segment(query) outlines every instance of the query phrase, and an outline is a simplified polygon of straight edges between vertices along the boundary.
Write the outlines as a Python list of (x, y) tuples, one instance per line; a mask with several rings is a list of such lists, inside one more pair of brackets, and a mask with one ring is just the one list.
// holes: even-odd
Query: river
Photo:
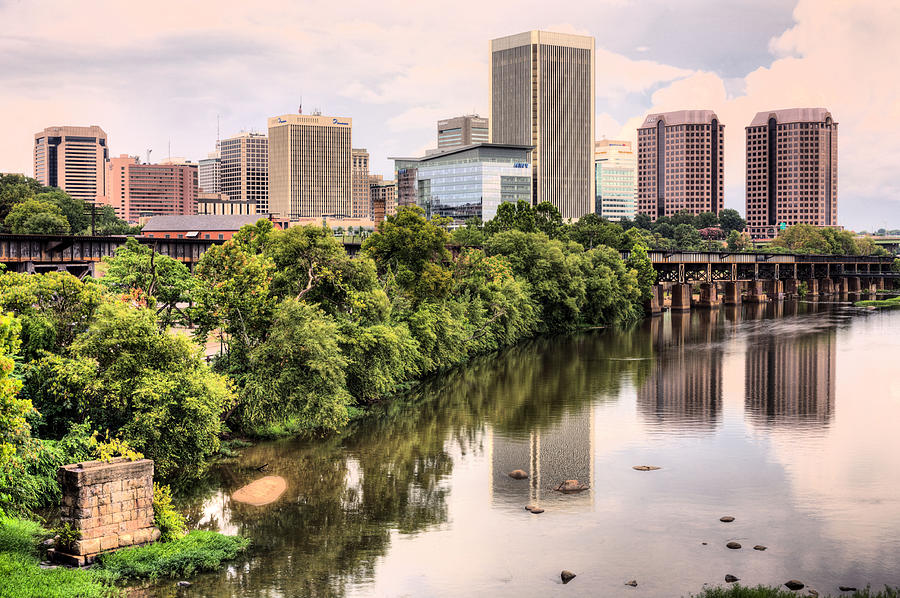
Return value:
[[(839, 594), (837, 585), (900, 584), (900, 311), (865, 311), (840, 303), (786, 302), (663, 315), (629, 330), (604, 330), (530, 342), (430, 380), (404, 398), (381, 406), (337, 439), (265, 442), (244, 450), (240, 458), (217, 466), (185, 503), (193, 526), (250, 536), (255, 548), (222, 572), (198, 576), (178, 596), (242, 597), (475, 596), (686, 596), (733, 574), (745, 584), (780, 584), (794, 577), (823, 593)], [(255, 507), (231, 501), (232, 491), (265, 474), (285, 477), (288, 491), (274, 504)], [(579, 494), (562, 494), (553, 488), (573, 477), (589, 487)], [(164, 582), (150, 592), (157, 596), (176, 596), (173, 582)], [(527, 480), (513, 480), (506, 474), (517, 468), (531, 473)], [(568, 585), (559, 582), (563, 568), (578, 575)], [(634, 465), (655, 465), (659, 471), (635, 471)], [(528, 513), (525, 504), (539, 505), (544, 513)], [(729, 540), (742, 544), (739, 550), (725, 548)]]

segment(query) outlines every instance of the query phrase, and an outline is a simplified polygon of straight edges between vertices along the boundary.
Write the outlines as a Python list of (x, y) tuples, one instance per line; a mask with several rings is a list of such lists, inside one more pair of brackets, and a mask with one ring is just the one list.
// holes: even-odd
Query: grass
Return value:
[(42, 538), (50, 535), (39, 523), (23, 519), (0, 517), (0, 553), (7, 552), (15, 553), (26, 556), (38, 558), (38, 545)]
[(889, 307), (900, 306), (900, 295), (886, 299), (866, 300), (858, 301), (854, 303), (854, 307)]
[(203, 531), (192, 531), (188, 535), (173, 541), (109, 553), (102, 556), (100, 560), (100, 567), (121, 580), (136, 579), (152, 579), (162, 577), (186, 577), (199, 572), (217, 570), (223, 561), (232, 559), (249, 546), (249, 540), (239, 537), (223, 535), (215, 532)]
[[(722, 587), (710, 588), (694, 596), (694, 598), (795, 598), (799, 595), (805, 595), (805, 590), (803, 593), (790, 591), (784, 588), (777, 588), (764, 586), (748, 587), (737, 584), (726, 588)], [(835, 596), (850, 598), (900, 598), (900, 589), (887, 587), (881, 591), (873, 591), (868, 588), (853, 592), (838, 592)], [(820, 597), (825, 598), (833, 595), (822, 593)]]
[(246, 431), (248, 436), (255, 439), (266, 440), (272, 440), (296, 436), (303, 432), (311, 429), (303, 423), (299, 417), (292, 417), (285, 420), (259, 425)]
[(0, 598), (105, 598), (121, 595), (121, 590), (113, 585), (114, 579), (104, 572), (93, 569), (71, 569), (59, 567), (54, 569), (41, 569), (37, 557), (9, 552), (0, 552)]

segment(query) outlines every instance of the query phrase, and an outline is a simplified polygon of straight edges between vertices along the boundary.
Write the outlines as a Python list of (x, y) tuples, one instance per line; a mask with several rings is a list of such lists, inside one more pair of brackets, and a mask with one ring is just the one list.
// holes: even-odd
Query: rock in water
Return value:
[(720, 518), (720, 521), (723, 522), (729, 523), (734, 521), (736, 519), (732, 516), (724, 516)]
[(265, 476), (235, 491), (232, 496), (234, 500), (256, 506), (261, 506), (274, 502), (283, 494), (286, 489), (286, 483), (285, 479), (279, 476)]
[(725, 581), (728, 583), (733, 583), (740, 580), (735, 576), (730, 574), (726, 574), (725, 577)]
[(187, 581), (180, 581), (175, 584), (179, 587), (189, 587), (193, 584), (191, 582)]
[(762, 545), (756, 545), (752, 548), (755, 550), (760, 551), (764, 551), (768, 548), (766, 546)]
[(741, 544), (737, 542), (731, 541), (726, 544), (727, 548), (736, 550), (737, 549), (741, 549)]
[(793, 579), (784, 583), (785, 587), (791, 590), (799, 590), (804, 588), (806, 586), (798, 580)]
[(528, 475), (524, 470), (518, 469), (513, 471), (508, 474), (511, 478), (518, 480), (527, 479)]
[(636, 580), (632, 580), (627, 582), (626, 581), (625, 585), (633, 587), (637, 587), (638, 583)]
[(811, 588), (807, 588), (807, 591), (810, 597), (815, 598), (819, 597), (819, 592), (816, 590)]
[(534, 514), (540, 514), (544, 512), (544, 509), (539, 507), (536, 507), (530, 510), (530, 512)]
[(572, 579), (576, 577), (576, 574), (572, 573), (572, 571), (564, 570), (559, 574), (563, 584), (569, 583)]
[(853, 592), (857, 591), (857, 588), (852, 586), (839, 586), (839, 590), (843, 592), (848, 592), (853, 591)]
[(525, 506), (525, 510), (530, 511), (531, 511), (534, 509), (538, 508), (537, 505), (531, 504)]
[(660, 468), (659, 466), (645, 465), (637, 465), (632, 467), (634, 470), (643, 471), (650, 471), (659, 470)]
[(582, 491), (588, 488), (586, 485), (582, 484), (576, 479), (570, 479), (572, 480), (567, 480), (558, 486), (556, 489), (557, 490), (564, 493), (573, 493)]

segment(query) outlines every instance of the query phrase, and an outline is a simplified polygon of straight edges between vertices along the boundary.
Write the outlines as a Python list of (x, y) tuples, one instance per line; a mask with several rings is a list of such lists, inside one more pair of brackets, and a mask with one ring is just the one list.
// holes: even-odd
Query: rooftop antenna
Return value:
[(302, 109), (302, 95), (301, 94), (299, 100), (299, 104), (298, 111), (301, 116), (303, 114)]
[(219, 151), (220, 143), (220, 116), (221, 115), (217, 114), (217, 136), (216, 147), (216, 151)]
[(169, 137), (168, 142), (168, 160), (171, 161), (171, 140)]
[(152, 149), (147, 149), (146, 154), (146, 163), (149, 164), (150, 162), (150, 155), (152, 151)]

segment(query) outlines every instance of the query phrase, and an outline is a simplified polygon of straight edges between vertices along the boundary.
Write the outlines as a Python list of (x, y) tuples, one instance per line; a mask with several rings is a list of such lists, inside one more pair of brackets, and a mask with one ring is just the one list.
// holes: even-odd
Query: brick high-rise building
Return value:
[(669, 217), (681, 211), (697, 214), (708, 212), (718, 214), (724, 205), (724, 127), (712, 110), (683, 110), (648, 115), (638, 132), (638, 199), (637, 212), (648, 215), (653, 220), (664, 216)]
[(352, 172), (352, 193), (351, 212), (350, 216), (354, 218), (371, 218), (371, 200), (369, 184), (369, 154), (365, 148), (353, 148), (351, 153), (352, 164), (351, 168)]
[(575, 219), (594, 211), (595, 193), (594, 148), (595, 83), (595, 45), (593, 37), (538, 31), (530, 31), (490, 41), (490, 119), (492, 144), (533, 145), (531, 162), (533, 179), (532, 194), (534, 205), (547, 200), (558, 208), (564, 219)]
[(437, 133), (438, 149), (441, 150), (478, 143), (488, 143), (490, 135), (489, 119), (481, 117), (476, 114), (443, 119), (437, 122)]
[(369, 183), (372, 211), (372, 219), (376, 225), (387, 217), (396, 213), (397, 203), (397, 187), (394, 181), (385, 181), (382, 175), (370, 175), (369, 179)]
[(837, 124), (825, 108), (792, 108), (758, 113), (746, 129), (746, 209), (747, 229), (753, 238), (770, 238), (776, 236), (781, 224), (786, 226), (803, 223), (824, 227), (837, 225)]
[(277, 216), (292, 220), (311, 217), (340, 216), (348, 217), (352, 215), (352, 118), (317, 115), (287, 114), (268, 119), (269, 139), (270, 211)]
[(228, 196), (229, 200), (251, 202), (255, 205), (255, 214), (265, 214), (269, 212), (269, 154), (268, 149), (269, 141), (265, 134), (250, 132), (243, 132), (220, 141), (220, 192)]
[(34, 135), (34, 176), (41, 184), (51, 187), (58, 187), (73, 197), (92, 202), (103, 196), (105, 187), (106, 162), (108, 158), (107, 135), (99, 126), (94, 125), (89, 127), (71, 126), (57, 126), (49, 127)]
[(112, 206), (116, 212), (117, 216), (128, 221), (135, 222), (141, 217), (163, 215), (192, 215), (196, 213), (198, 193), (198, 169), (196, 164), (142, 164), (136, 156), (121, 155), (108, 161), (106, 181), (107, 182), (104, 202)]

